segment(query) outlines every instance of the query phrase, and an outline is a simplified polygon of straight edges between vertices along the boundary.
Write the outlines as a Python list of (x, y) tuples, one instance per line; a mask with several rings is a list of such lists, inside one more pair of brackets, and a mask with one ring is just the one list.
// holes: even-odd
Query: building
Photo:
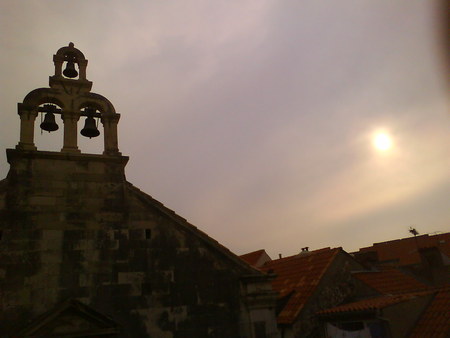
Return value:
[(363, 294), (356, 292), (352, 301), (327, 309), (317, 312), (317, 318), (321, 323), (322, 337), (426, 337), (445, 338), (450, 336), (450, 281), (448, 273), (448, 264), (449, 234), (432, 235), (425, 235), (403, 239), (377, 243), (370, 247), (361, 249), (353, 255), (369, 269), (351, 273), (357, 285), (364, 285), (375, 292)]
[(435, 286), (444, 286), (450, 282), (450, 233), (442, 233), (444, 234), (428, 235), (428, 234), (383, 242), (373, 244), (373, 246), (362, 248), (353, 254), (356, 260), (368, 268), (395, 267), (411, 273), (426, 282)]
[[(55, 69), (48, 88), (41, 88), (31, 91), (18, 106), (20, 121), (20, 141), (15, 149), (7, 149), (7, 158), (11, 168), (7, 176), (0, 184), (0, 336), (5, 337), (222, 337), (278, 337), (274, 312), (276, 297), (270, 286), (271, 276), (245, 263), (227, 249), (155, 199), (141, 191), (125, 179), (125, 167), (129, 158), (119, 153), (117, 129), (120, 116), (108, 99), (91, 91), (92, 83), (86, 79), (87, 59), (72, 43), (56, 52), (53, 58)], [(61, 117), (64, 131), (63, 146), (60, 152), (38, 151), (33, 141), (37, 115), (46, 113), (41, 129), (52, 131), (58, 128), (55, 116)], [(78, 121), (85, 118), (85, 125), (81, 132), (82, 136), (95, 137), (99, 135), (95, 120), (100, 120), (104, 141), (104, 153), (99, 155), (81, 153), (77, 144)]]
[[(304, 247), (299, 254), (266, 262), (260, 269), (276, 276), (272, 283), (273, 289), (279, 293), (277, 308), (277, 321), (283, 338), (300, 337), (317, 337), (320, 332), (320, 324), (315, 316), (317, 312), (340, 304), (348, 300), (353, 296), (356, 287), (351, 272), (363, 268), (350, 255), (340, 248), (327, 248), (311, 251)], [(357, 287), (364, 289), (364, 285)]]
[(239, 256), (242, 260), (246, 261), (249, 264), (255, 267), (259, 268), (271, 260), (270, 256), (268, 255), (264, 249), (261, 249), (256, 251)]
[(443, 338), (449, 337), (450, 331), (450, 287), (437, 288), (411, 292), (398, 292), (393, 294), (389, 293), (345, 304), (318, 312), (317, 315), (322, 327), (321, 337), (358, 337), (365, 338), (388, 337), (415, 337), (420, 338), (424, 337)]

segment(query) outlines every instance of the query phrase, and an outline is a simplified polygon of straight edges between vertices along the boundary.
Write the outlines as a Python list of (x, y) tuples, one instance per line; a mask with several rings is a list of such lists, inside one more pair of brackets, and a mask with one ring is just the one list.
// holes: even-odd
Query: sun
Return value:
[(376, 149), (381, 151), (385, 151), (389, 150), (392, 146), (392, 141), (390, 136), (386, 133), (383, 132), (379, 132), (374, 135), (373, 140), (373, 144)]

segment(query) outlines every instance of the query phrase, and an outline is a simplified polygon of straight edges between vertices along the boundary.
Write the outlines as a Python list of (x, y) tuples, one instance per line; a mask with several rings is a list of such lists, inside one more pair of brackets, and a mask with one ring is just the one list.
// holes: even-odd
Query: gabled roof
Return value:
[(431, 337), (438, 338), (445, 338), (450, 336), (450, 286), (437, 291), (433, 299), (420, 318), (414, 328), (410, 336), (413, 338)]
[(279, 292), (279, 299), (287, 298), (287, 302), (283, 307), (278, 315), (278, 324), (290, 324), (294, 322), (310, 297), (313, 295), (322, 278), (330, 265), (338, 253), (343, 250), (340, 248), (330, 249), (330, 247), (318, 250), (305, 252), (292, 256), (270, 261), (260, 268), (264, 271), (275, 273), (276, 277), (272, 282), (272, 286), (275, 291)]
[(267, 262), (271, 260), (271, 259), (265, 251), (266, 250), (263, 249), (252, 252), (239, 256), (242, 260), (246, 261), (249, 264), (255, 267), (259, 267)]
[(353, 276), (381, 294), (386, 294), (401, 293), (427, 289), (428, 286), (420, 282), (413, 277), (404, 273), (397, 269), (391, 268), (388, 268), (377, 271), (372, 271), (354, 272)]
[(373, 244), (373, 246), (362, 248), (359, 251), (354, 253), (356, 258), (361, 254), (373, 252), (376, 253), (378, 262), (397, 262), (398, 265), (402, 266), (422, 263), (421, 262), (420, 249), (436, 248), (450, 258), (450, 233), (443, 233), (445, 234), (431, 235), (426, 234), (424, 235), (418, 236), (383, 242)]
[(227, 248), (225, 247), (192, 224), (191, 224), (184, 218), (180, 216), (160, 202), (142, 191), (127, 181), (126, 186), (127, 190), (145, 205), (149, 206), (157, 210), (162, 214), (163, 214), (173, 221), (180, 229), (196, 237), (208, 247), (221, 254), (226, 259), (233, 262), (244, 270), (248, 274), (264, 276), (261, 271), (254, 267), (247, 264)]

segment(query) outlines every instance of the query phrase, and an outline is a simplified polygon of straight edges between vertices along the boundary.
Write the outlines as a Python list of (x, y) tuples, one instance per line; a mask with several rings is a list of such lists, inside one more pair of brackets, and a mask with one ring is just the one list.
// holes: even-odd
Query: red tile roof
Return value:
[(267, 255), (264, 249), (260, 249), (262, 250), (259, 250), (252, 252), (239, 256), (241, 259), (245, 261), (249, 264), (253, 266), (256, 266), (259, 260), (263, 255)]
[(431, 293), (431, 291), (423, 291), (425, 292), (390, 295), (384, 295), (366, 299), (342, 305), (332, 308), (328, 309), (318, 312), (319, 315), (328, 314), (340, 313), (357, 312), (371, 310), (375, 310), (382, 309), (388, 306), (400, 303), (411, 299), (416, 297), (426, 295), (427, 293)]
[(431, 302), (418, 321), (410, 336), (410, 337), (415, 338), (429, 337), (430, 338), (443, 338), (450, 337), (450, 287), (438, 290), (438, 291)]
[(359, 301), (342, 305), (321, 311), (316, 314), (321, 315), (328, 315), (366, 311), (383, 309), (388, 306), (408, 301), (414, 298), (433, 294), (432, 298), (430, 302), (423, 311), (420, 317), (415, 324), (409, 337), (414, 338), (446, 338), (450, 337), (450, 286), (438, 289), (393, 295), (385, 295)]
[(343, 249), (339, 248), (332, 249), (327, 248), (308, 252), (301, 252), (300, 254), (275, 260), (268, 262), (261, 268), (263, 271), (275, 273), (277, 277), (273, 280), (272, 285), (273, 289), (280, 293), (279, 298), (290, 297), (278, 316), (278, 323), (283, 324), (289, 324), (293, 323), (306, 303), (309, 298), (314, 292), (327, 269), (335, 257)]
[(434, 247), (438, 248), (441, 252), (450, 257), (450, 233), (443, 233), (445, 234), (431, 235), (424, 235), (396, 240), (377, 243), (370, 247), (361, 248), (355, 255), (357, 256), (362, 253), (375, 252), (377, 253), (379, 262), (393, 261), (397, 261), (400, 266), (416, 264), (421, 263), (421, 257), (419, 253), (419, 249), (431, 248)]
[(408, 292), (427, 289), (428, 286), (420, 282), (413, 277), (404, 273), (397, 269), (392, 268), (388, 268), (380, 271), (375, 271), (359, 272), (353, 273), (353, 276), (375, 290), (383, 294), (388, 294)]

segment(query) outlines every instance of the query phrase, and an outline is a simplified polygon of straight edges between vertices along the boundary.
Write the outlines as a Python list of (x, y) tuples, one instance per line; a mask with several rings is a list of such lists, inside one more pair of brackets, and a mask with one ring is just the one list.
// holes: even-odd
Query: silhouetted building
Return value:
[(426, 234), (407, 238), (376, 243), (369, 247), (362, 248), (353, 254), (356, 260), (368, 268), (393, 267), (408, 271), (429, 284), (436, 286), (443, 286), (449, 283), (450, 279), (450, 233), (442, 233), (444, 234), (430, 235)]
[(272, 283), (273, 289), (279, 293), (277, 305), (277, 321), (283, 338), (304, 337), (317, 337), (320, 332), (320, 326), (315, 315), (318, 311), (341, 304), (354, 295), (355, 283), (350, 271), (360, 270), (361, 266), (350, 255), (340, 248), (327, 248), (311, 251), (304, 247), (299, 254), (266, 262), (260, 269), (276, 276)]
[[(110, 101), (91, 91), (92, 83), (86, 79), (87, 59), (72, 43), (54, 54), (55, 74), (50, 77), (50, 87), (32, 90), (18, 106), (20, 118), (20, 141), (16, 148), (6, 150), (10, 169), (8, 175), (0, 184), (0, 337), (225, 337), (278, 337), (275, 315), (275, 294), (271, 289), (269, 276), (245, 263), (224, 247), (168, 208), (126, 181), (124, 169), (129, 158), (119, 153), (117, 135), (119, 117)], [(40, 127), (50, 132), (58, 128), (55, 116), (62, 118), (64, 134), (63, 146), (60, 152), (38, 151), (34, 143), (35, 120), (40, 113), (46, 115)], [(81, 153), (76, 142), (79, 118), (86, 119), (81, 135), (94, 138), (99, 135), (98, 122), (103, 131), (104, 151), (101, 155)]]

